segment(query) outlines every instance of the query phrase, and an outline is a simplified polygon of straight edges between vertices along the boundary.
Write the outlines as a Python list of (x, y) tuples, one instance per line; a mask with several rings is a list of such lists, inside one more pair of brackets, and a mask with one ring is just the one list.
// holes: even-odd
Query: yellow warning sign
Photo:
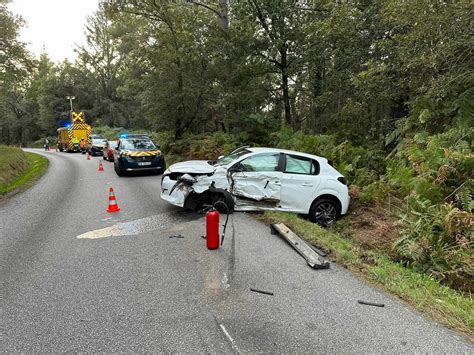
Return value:
[(83, 122), (85, 121), (85, 117), (84, 112), (72, 112), (72, 122), (75, 123), (79, 122)]

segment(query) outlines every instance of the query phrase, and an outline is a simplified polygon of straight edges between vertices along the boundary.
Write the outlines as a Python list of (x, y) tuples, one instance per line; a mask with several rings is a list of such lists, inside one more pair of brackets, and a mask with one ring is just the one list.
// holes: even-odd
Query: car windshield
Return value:
[(240, 150), (239, 150), (226, 156), (224, 156), (217, 160), (213, 165), (216, 166), (222, 166), (230, 164), (232, 162), (238, 158), (246, 154), (250, 153), (252, 152), (246, 149), (242, 149)]
[(156, 149), (156, 147), (152, 141), (148, 138), (127, 138), (129, 139), (125, 139), (122, 141), (123, 145), (122, 148), (128, 150), (149, 150)]
[(99, 145), (105, 145), (106, 143), (106, 139), (98, 138), (93, 138), (92, 140), (92, 144)]

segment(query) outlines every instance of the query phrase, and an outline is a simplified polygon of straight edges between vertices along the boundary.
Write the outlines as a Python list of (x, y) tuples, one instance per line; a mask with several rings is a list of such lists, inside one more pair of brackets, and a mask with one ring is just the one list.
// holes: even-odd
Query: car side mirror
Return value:
[(157, 145), (157, 149), (161, 149), (161, 146), (159, 145)]

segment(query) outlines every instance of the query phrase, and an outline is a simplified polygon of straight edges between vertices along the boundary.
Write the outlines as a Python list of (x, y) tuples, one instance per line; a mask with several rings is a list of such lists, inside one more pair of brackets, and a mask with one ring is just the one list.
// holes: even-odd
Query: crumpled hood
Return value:
[(186, 161), (174, 164), (170, 166), (168, 170), (171, 172), (197, 174), (204, 174), (213, 173), (217, 168), (211, 165), (205, 160), (189, 160), (191, 161)]

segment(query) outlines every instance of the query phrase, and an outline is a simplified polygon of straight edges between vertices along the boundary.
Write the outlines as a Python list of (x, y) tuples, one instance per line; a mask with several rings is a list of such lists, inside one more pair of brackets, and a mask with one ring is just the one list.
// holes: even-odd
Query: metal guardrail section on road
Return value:
[(329, 268), (329, 263), (321, 258), (308, 244), (289, 229), (286, 225), (281, 223), (271, 225), (272, 231), (276, 231), (300, 254), (304, 257), (306, 261), (309, 266), (315, 269), (325, 269)]

